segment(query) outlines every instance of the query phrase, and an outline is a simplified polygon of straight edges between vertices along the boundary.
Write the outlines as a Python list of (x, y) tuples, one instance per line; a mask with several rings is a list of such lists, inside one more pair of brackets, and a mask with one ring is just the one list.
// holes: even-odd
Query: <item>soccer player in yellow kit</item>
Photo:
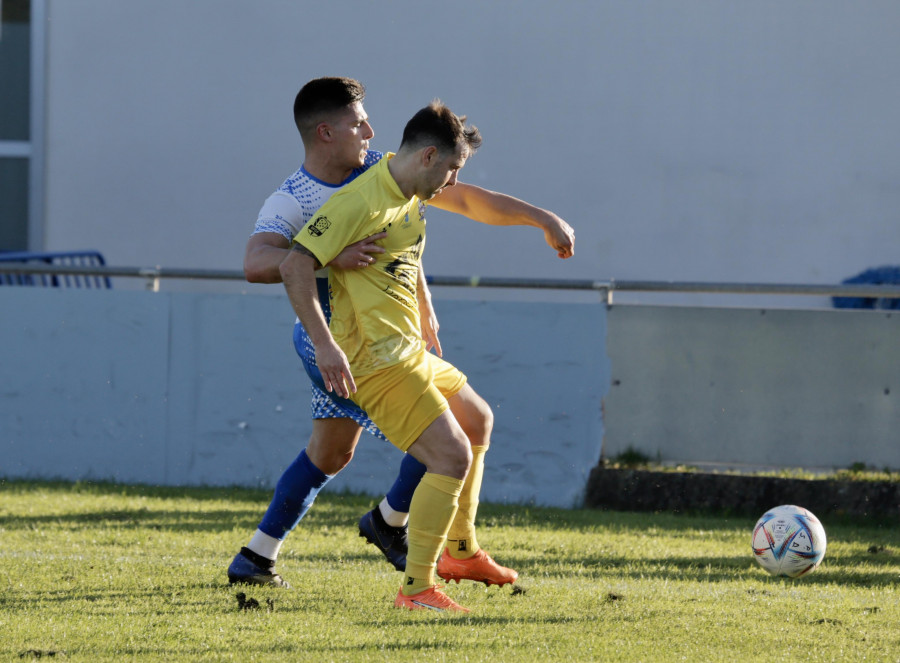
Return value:
[[(344, 77), (321, 77), (305, 83), (294, 99), (293, 114), (305, 151), (303, 163), (264, 203), (246, 248), (244, 267), (248, 282), (281, 283), (280, 263), (289, 255), (293, 239), (316, 215), (319, 208), (336, 192), (376, 164), (384, 155), (368, 148), (374, 133), (363, 105), (365, 87), (358, 81)], [(285, 538), (299, 523), (321, 489), (351, 460), (362, 429), (386, 441), (383, 433), (355, 403), (326, 392), (315, 359), (315, 350), (301, 322), (294, 325), (294, 346), (311, 381), (313, 428), (308, 445), (281, 474), (269, 505), (252, 538), (233, 559), (227, 570), (229, 582), (288, 587), (275, 569), (276, 560)], [(574, 232), (566, 222), (552, 212), (503, 194), (458, 182), (430, 200), (428, 205), (459, 214), (472, 220), (498, 226), (533, 226), (542, 230), (547, 244), (564, 260), (574, 254)], [(407, 453), (392, 486), (380, 504), (359, 519), (359, 534), (379, 549), (397, 570), (404, 571), (406, 562), (409, 504), (426, 467)], [(479, 546), (462, 517), (448, 533), (447, 554), (441, 559), (436, 572), (446, 580), (469, 580), (499, 585), (515, 581), (515, 573), (479, 555)], [(475, 397), (460, 421), (468, 438), (488, 445), (492, 426), (492, 409)], [(341, 269), (365, 269), (372, 262), (371, 254), (382, 252), (379, 234), (347, 247), (335, 260), (334, 266)], [(441, 357), (437, 320), (429, 304), (430, 292), (421, 278), (418, 293), (424, 337)], [(327, 280), (319, 278), (321, 303), (329, 312)]]
[[(450, 528), (472, 532), (464, 537), (478, 552), (462, 562), (444, 553), (441, 576), (454, 578), (454, 564), (497, 564), (474, 541), (474, 522), (488, 441), (464, 431), (474, 409), (488, 409), (478, 415), (490, 418), (489, 408), (467, 383), (464, 375), (449, 363), (426, 351), (416, 285), (424, 278), (420, 261), (425, 244), (425, 202), (456, 182), (458, 172), (481, 142), (480, 133), (438, 101), (419, 111), (407, 124), (397, 155), (391, 154), (332, 196), (294, 240), (296, 244), (279, 269), (292, 305), (314, 345), (316, 360), (326, 389), (342, 397), (350, 397), (365, 410), (393, 444), (426, 465), (426, 472), (413, 496), (409, 519), (409, 548), (404, 579), (394, 606), (415, 609), (467, 611), (435, 586), (435, 569)], [(344, 247), (381, 231), (387, 234), (380, 244), (386, 250), (366, 270), (332, 270), (330, 281), (332, 317), (329, 330), (316, 294), (314, 269), (332, 261)]]

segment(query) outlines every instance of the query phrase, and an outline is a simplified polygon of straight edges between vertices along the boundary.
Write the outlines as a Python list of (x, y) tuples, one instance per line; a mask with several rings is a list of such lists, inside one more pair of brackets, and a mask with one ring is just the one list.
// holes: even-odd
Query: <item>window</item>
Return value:
[(34, 20), (43, 16), (45, 0), (0, 0), (0, 89), (4, 90), (0, 98), (0, 250), (23, 250), (40, 248), (42, 220), (42, 180), (40, 176), (43, 156), (43, 122), (41, 113), (43, 102), (43, 21)]

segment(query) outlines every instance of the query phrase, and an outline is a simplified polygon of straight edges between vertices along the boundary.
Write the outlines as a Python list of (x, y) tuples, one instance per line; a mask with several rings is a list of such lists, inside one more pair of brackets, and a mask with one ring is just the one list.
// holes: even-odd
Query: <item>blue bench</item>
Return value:
[[(112, 289), (110, 277), (89, 275), (71, 274), (0, 273), (0, 286), (27, 286)], [(0, 262), (19, 262), (29, 264), (44, 264), (54, 266), (73, 266), (84, 267), (105, 266), (103, 255), (96, 251), (72, 251), (68, 252), (0, 252)]]

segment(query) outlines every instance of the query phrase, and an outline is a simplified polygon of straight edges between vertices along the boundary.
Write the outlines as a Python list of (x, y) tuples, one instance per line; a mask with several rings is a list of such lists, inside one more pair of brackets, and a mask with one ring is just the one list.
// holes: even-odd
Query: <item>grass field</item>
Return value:
[(754, 519), (701, 517), (482, 505), (479, 540), (500, 561), (521, 571), (517, 591), (466, 583), (450, 586), (448, 594), (473, 611), (470, 615), (416, 614), (391, 608), (401, 577), (356, 535), (355, 520), (374, 503), (366, 497), (324, 495), (287, 542), (278, 568), (294, 589), (243, 588), (261, 607), (243, 610), (225, 576), (226, 564), (254, 530), (270, 494), (242, 489), (170, 489), (94, 484), (0, 482), (0, 660), (139, 661), (723, 661), (900, 661), (900, 532), (894, 527), (824, 521), (830, 542), (822, 568), (797, 582), (769, 577), (751, 559), (749, 538)]

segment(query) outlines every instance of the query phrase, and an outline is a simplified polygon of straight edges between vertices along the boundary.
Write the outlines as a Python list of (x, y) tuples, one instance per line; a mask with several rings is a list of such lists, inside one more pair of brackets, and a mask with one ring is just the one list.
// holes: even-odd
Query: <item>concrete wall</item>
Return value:
[(464, 180), (517, 195), (558, 212), (578, 229), (577, 257), (568, 262), (557, 261), (534, 230), (503, 231), (436, 214), (430, 217), (427, 269), (431, 274), (722, 281), (834, 283), (869, 266), (896, 262), (900, 239), (900, 86), (900, 4), (892, 0), (814, 0), (735, 2), (724, 0), (587, 0), (424, 3), (417, 0), (290, 2), (279, 0), (47, 0), (46, 249), (97, 248), (115, 265), (237, 268), (261, 201), (299, 165), (303, 152), (289, 113), (295, 91), (309, 78), (329, 74), (355, 75), (369, 87), (366, 105), (376, 131), (374, 147), (395, 150), (405, 121), (436, 95), (481, 127), (486, 143), (461, 173)]
[(612, 364), (612, 385), (605, 403), (604, 455), (611, 458), (630, 448), (662, 461), (703, 466), (843, 468), (859, 462), (877, 468), (900, 468), (900, 317), (896, 313), (853, 311), (807, 311), (621, 306), (608, 311), (608, 351)]
[[(0, 473), (2, 477), (97, 479), (172, 485), (243, 485), (271, 487), (307, 441), (310, 431), (308, 380), (291, 345), (293, 319), (286, 297), (260, 297), (226, 294), (89, 291), (0, 287)], [(581, 501), (589, 472), (599, 459), (602, 436), (601, 402), (609, 381), (608, 361), (604, 353), (605, 317), (602, 307), (469, 302), (438, 302), (444, 356), (469, 375), (471, 385), (492, 405), (497, 419), (481, 498), (489, 501), (571, 506)], [(402, 455), (391, 446), (364, 434), (354, 461), (329, 487), (382, 496), (394, 479)]]
[[(611, 458), (630, 448), (662, 461), (703, 466), (841, 468), (857, 463), (900, 469), (900, 384), (900, 316), (882, 311), (803, 311), (549, 304), (437, 300), (445, 356), (463, 370), (495, 411), (496, 423), (483, 494), (485, 501), (571, 506), (580, 502), (590, 472), (602, 454)], [(241, 485), (271, 487), (309, 437), (308, 382), (290, 345), (293, 321), (286, 298), (203, 293), (92, 291), (0, 287), (0, 471), (0, 477), (98, 479), (176, 485)], [(379, 496), (389, 488), (401, 457), (391, 446), (365, 435), (352, 464), (330, 487)]]

